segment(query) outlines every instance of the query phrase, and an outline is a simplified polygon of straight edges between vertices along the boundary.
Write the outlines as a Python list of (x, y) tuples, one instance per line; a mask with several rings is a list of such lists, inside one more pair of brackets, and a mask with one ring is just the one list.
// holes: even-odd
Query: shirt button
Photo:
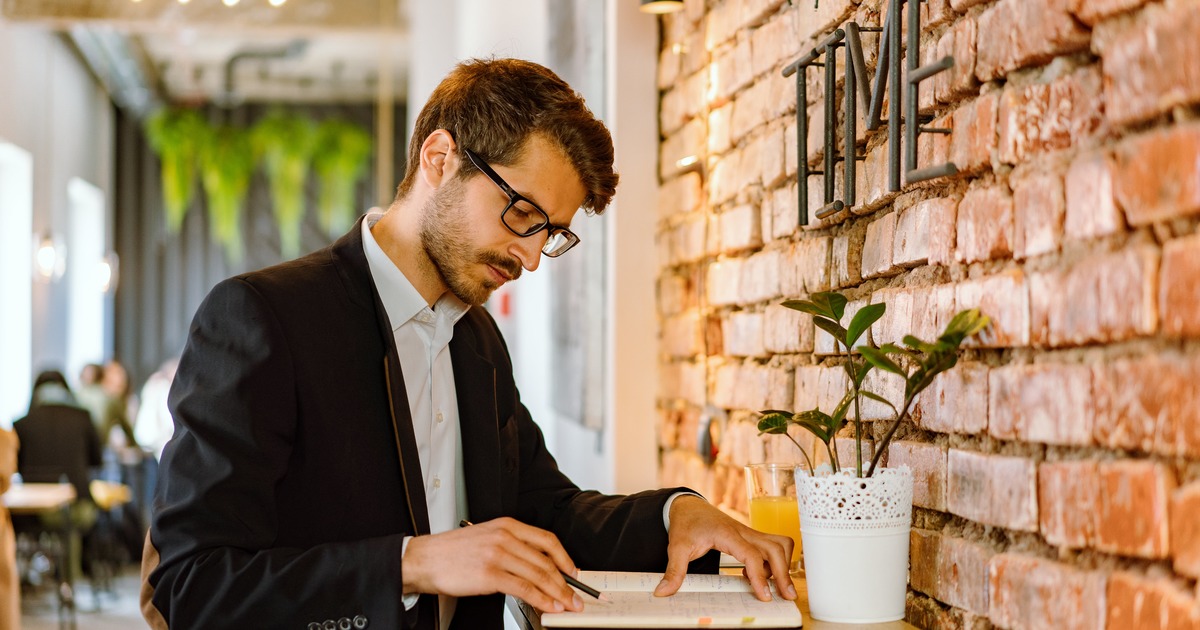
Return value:
[(436, 415), (436, 420), (438, 423), (442, 423), (444, 419), (443, 413), (439, 411)]
[(434, 476), (433, 483), (433, 487), (436, 488), (440, 488), (441, 484), (440, 478), (438, 476)]

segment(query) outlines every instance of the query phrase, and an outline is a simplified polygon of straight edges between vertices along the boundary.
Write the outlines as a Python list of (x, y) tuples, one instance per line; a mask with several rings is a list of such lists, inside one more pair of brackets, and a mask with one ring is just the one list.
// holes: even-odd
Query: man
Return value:
[(541, 610), (579, 610), (583, 603), (560, 575), (585, 568), (666, 572), (659, 595), (675, 593), (690, 562), (703, 557), (711, 571), (717, 548), (740, 558), (762, 599), (772, 574), (788, 597), (795, 596), (787, 576), (791, 539), (753, 532), (683, 489), (650, 491), (619, 498), (581, 490), (560, 473), (514, 387), (510, 357), (493, 319), (480, 306), (496, 288), (538, 267), (541, 255), (559, 256), (579, 241), (568, 228), (579, 207), (602, 212), (616, 188), (611, 137), (567, 84), (543, 67), (516, 59), (462, 63), (439, 85), (420, 114), (410, 143), (407, 173), (388, 212), (369, 215), (331, 247), (286, 264), (226, 280), (215, 288), (198, 311), (169, 397), (177, 431), (164, 451), (144, 574), (143, 610), (153, 626), (183, 628), (500, 628), (504, 594), (518, 596)]

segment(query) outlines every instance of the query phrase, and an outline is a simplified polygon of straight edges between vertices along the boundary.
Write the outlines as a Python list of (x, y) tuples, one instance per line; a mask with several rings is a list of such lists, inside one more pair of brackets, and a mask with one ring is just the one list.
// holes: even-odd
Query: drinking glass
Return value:
[(759, 463), (745, 466), (745, 475), (749, 505), (750, 526), (757, 531), (791, 537), (795, 541), (791, 559), (791, 571), (797, 571), (801, 550), (800, 525), (795, 478), (796, 463)]

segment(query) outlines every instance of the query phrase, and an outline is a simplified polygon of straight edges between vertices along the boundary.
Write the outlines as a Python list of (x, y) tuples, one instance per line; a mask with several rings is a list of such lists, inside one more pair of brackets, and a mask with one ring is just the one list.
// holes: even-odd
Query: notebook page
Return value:
[[(584, 583), (605, 593), (612, 591), (638, 591), (653, 592), (663, 577), (663, 573), (592, 571), (583, 570), (577, 578)], [(752, 589), (748, 580), (739, 575), (703, 574), (687, 574), (679, 592), (740, 592), (751, 593)], [(774, 582), (769, 582), (774, 593)]]
[(613, 603), (586, 602), (582, 612), (544, 613), (541, 619), (542, 625), (548, 628), (678, 628), (701, 627), (709, 628), (784, 627), (800, 627), (802, 619), (800, 611), (792, 601), (777, 598), (769, 602), (758, 601), (750, 592), (682, 592), (670, 597), (656, 597), (650, 592), (628, 591), (611, 591), (606, 593)]

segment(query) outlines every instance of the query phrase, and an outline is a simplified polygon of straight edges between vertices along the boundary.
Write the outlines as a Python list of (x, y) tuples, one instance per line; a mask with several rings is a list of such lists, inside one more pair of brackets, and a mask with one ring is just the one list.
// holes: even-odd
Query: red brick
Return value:
[(913, 528), (910, 533), (910, 565), (909, 582), (912, 589), (936, 597), (940, 596), (941, 562), (941, 534), (937, 532)]
[(924, 443), (900, 440), (889, 445), (888, 458), (888, 466), (893, 468), (906, 465), (912, 470), (914, 484), (913, 493), (913, 502), (915, 506), (941, 511), (946, 509), (947, 447)]
[(1005, 552), (994, 557), (989, 567), (989, 617), (996, 626), (1018, 630), (1050, 629), (1059, 630), (1103, 630), (1106, 613), (1106, 577), (1098, 572), (1081, 570), (1053, 561)]
[(989, 564), (995, 554), (991, 549), (981, 544), (957, 537), (942, 537), (939, 598), (954, 607), (964, 609), (973, 613), (986, 616), (989, 611), (988, 601), (989, 587)]
[(790, 61), (790, 56), (794, 55), (793, 22), (788, 14), (776, 17), (752, 32), (750, 37), (753, 72), (758, 76), (774, 71), (784, 63)]
[(1168, 510), (1170, 497), (1176, 486), (1175, 474), (1163, 464), (1149, 461), (1127, 461), (1102, 462), (1099, 466), (1100, 498), (1097, 515), (1095, 548), (1113, 553), (1149, 558), (1166, 558), (1170, 553)]
[(779, 408), (792, 398), (792, 392), (774, 390), (771, 385), (779, 385), (782, 381), (773, 374), (776, 370), (760, 365), (749, 363), (741, 367), (734, 400), (736, 408), (751, 410), (758, 410), (770, 408)]
[(978, 31), (987, 35), (979, 38), (976, 74), (980, 80), (986, 82), (1003, 76), (1011, 70), (1048, 61), (1058, 55), (1087, 49), (1090, 40), (1089, 31), (1081, 27), (1069, 12), (1070, 0), (1049, 0), (1033, 3), (1016, 0), (1001, 0), (979, 16)]
[(851, 231), (843, 233), (833, 237), (831, 264), (831, 278), (832, 288), (841, 288), (858, 284), (861, 280), (861, 261), (863, 245), (863, 233)]
[(992, 369), (989, 378), (988, 432), (995, 438), (1061, 445), (1087, 446), (1091, 445), (1095, 412), (1092, 393), (1092, 369), (1085, 365), (1059, 364), (1036, 364), (1032, 365), (1013, 365)]
[(1097, 64), (1083, 68), (1051, 83), (1050, 100), (1050, 113), (1054, 121), (1048, 126), (1051, 133), (1043, 138), (1045, 149), (1060, 149), (1084, 144), (1085, 140), (1100, 131), (1105, 122), (1104, 111), (1103, 77)]
[(862, 256), (862, 267), (861, 274), (863, 278), (872, 278), (887, 275), (893, 275), (899, 271), (892, 265), (893, 244), (896, 232), (897, 213), (891, 212), (871, 222), (867, 227)]
[(693, 356), (702, 352), (703, 346), (701, 319), (698, 311), (692, 311), (682, 315), (666, 319), (663, 323), (662, 338), (662, 348), (669, 356), (682, 358)]
[(998, 140), (997, 145), (997, 159), (1004, 164), (1017, 164), (1025, 162), (1030, 156), (1041, 151), (1043, 147), (1042, 133), (1049, 135), (1050, 129), (1043, 129), (1052, 120), (1049, 115), (1050, 105), (1050, 86), (1046, 84), (1034, 84), (1021, 87), (1006, 87), (999, 98), (997, 117)]
[(968, 173), (976, 172), (990, 165), (992, 153), (997, 146), (997, 119), (999, 106), (997, 93), (993, 92), (979, 97), (974, 101), (958, 108), (954, 112), (953, 133), (951, 137), (951, 158), (961, 172)]
[(770, 196), (770, 206), (771, 228), (770, 234), (773, 239), (781, 239), (789, 237), (796, 233), (799, 227), (797, 186), (793, 183), (777, 188)]
[(1170, 538), (1174, 560), (1174, 568), (1176, 572), (1194, 578), (1200, 577), (1200, 481), (1193, 481), (1177, 490), (1173, 495), (1170, 508)]
[(760, 155), (761, 164), (760, 168), (763, 188), (771, 188), (783, 182), (786, 176), (785, 167), (785, 150), (786, 144), (785, 129), (781, 124), (765, 131), (762, 140), (762, 147)]
[(953, 368), (941, 374), (920, 396), (916, 406), (920, 414), (918, 425), (924, 429), (937, 432), (975, 434), (985, 431), (989, 425), (988, 408), (989, 368), (984, 364), (960, 362)]
[(1065, 212), (1064, 186), (1062, 177), (1054, 173), (1043, 173), (1024, 178), (1013, 182), (1013, 203), (1015, 228), (1014, 258), (1023, 259), (1057, 251), (1062, 241)]
[(1200, 213), (1200, 125), (1193, 124), (1165, 129), (1129, 139), (1120, 144), (1115, 152), (1114, 193), (1130, 224), (1134, 226)]
[(1123, 12), (1129, 11), (1146, 4), (1147, 0), (1073, 0), (1071, 4), (1071, 11), (1077, 15), (1081, 21), (1090, 26), (1094, 26), (1101, 20)]
[(957, 311), (955, 299), (956, 286), (951, 284), (946, 284), (917, 289), (913, 292), (912, 321), (912, 334), (923, 340), (935, 340), (940, 336)]
[(731, 139), (734, 144), (738, 144), (756, 128), (763, 124), (767, 119), (767, 113), (770, 91), (768, 83), (764, 82), (758, 82), (748, 88), (737, 93), (733, 98), (734, 107), (730, 122)]
[(1012, 256), (1012, 245), (1014, 241), (1013, 202), (1007, 191), (998, 187), (975, 188), (968, 191), (958, 206), (956, 258), (959, 262), (975, 262)]
[(659, 188), (659, 217), (665, 219), (679, 213), (689, 213), (699, 208), (703, 197), (701, 178), (698, 173), (691, 172), (666, 182)]
[(757, 207), (751, 204), (744, 204), (730, 209), (717, 215), (717, 225), (720, 235), (721, 251), (726, 254), (735, 253), (742, 250), (760, 247), (762, 245), (760, 216)]
[(709, 153), (715, 155), (723, 154), (732, 147), (732, 143), (730, 127), (730, 120), (732, 116), (734, 105), (731, 103), (712, 109), (708, 116), (708, 132), (706, 144)]
[(660, 147), (660, 159), (659, 163), (660, 179), (664, 181), (672, 178), (681, 172), (681, 167), (677, 164), (680, 159), (692, 156), (701, 156), (706, 145), (706, 128), (705, 121), (698, 119), (694, 119), (682, 127), (679, 131), (666, 137)]
[(698, 303), (695, 284), (690, 276), (670, 274), (660, 276), (657, 290), (659, 309), (660, 314), (669, 316), (677, 314), (687, 309), (697, 307)]
[(742, 276), (741, 272), (744, 265), (744, 259), (729, 258), (709, 265), (707, 271), (706, 286), (709, 305), (719, 306), (736, 304), (739, 299), (739, 286)]
[(1161, 314), (1164, 334), (1177, 337), (1200, 337), (1200, 234), (1189, 237), (1171, 240), (1164, 245), (1161, 271), (1159, 309)]
[(884, 313), (870, 329), (870, 337), (877, 346), (887, 343), (901, 343), (903, 336), (912, 333), (913, 312), (912, 308), (913, 296), (913, 291), (906, 289), (882, 289), (872, 294), (870, 303), (881, 303), (886, 305)]
[(1112, 573), (1107, 590), (1108, 607), (1107, 614), (1107, 628), (1119, 628), (1123, 630), (1194, 630), (1200, 627), (1200, 607), (1192, 595), (1167, 579), (1152, 579), (1124, 571)]
[(1181, 355), (1164, 352), (1152, 356), (1115, 360), (1105, 365), (1098, 366), (1094, 372), (1094, 386), (1097, 413), (1095, 431), (1097, 442), (1103, 446), (1127, 450), (1137, 450), (1171, 456), (1200, 458), (1200, 355)]
[(688, 77), (678, 82), (662, 95), (660, 111), (660, 132), (665, 135), (672, 133), (698, 114), (704, 102), (706, 75), (701, 72)]
[(976, 307), (991, 320), (989, 326), (972, 338), (964, 342), (964, 347), (1019, 347), (1028, 345), (1030, 340), (1030, 304), (1029, 285), (1022, 270), (1013, 269), (982, 279), (965, 282), (956, 286), (955, 308), (960, 311)]
[(675, 84), (679, 77), (682, 67), (682, 57), (672, 50), (672, 46), (667, 45), (660, 51), (657, 72), (656, 84), (659, 90), (666, 90)]
[(737, 357), (756, 357), (765, 355), (763, 335), (763, 315), (759, 313), (750, 313), (740, 312), (731, 314), (724, 322), (723, 335), (726, 354)]
[(894, 265), (909, 267), (918, 266), (926, 263), (929, 257), (931, 236), (930, 231), (931, 215), (935, 203), (948, 200), (924, 200), (900, 212), (896, 222), (892, 247), (892, 261)]
[(1095, 516), (1098, 510), (1100, 486), (1098, 464), (1094, 461), (1062, 461), (1042, 463), (1038, 468), (1039, 529), (1046, 541), (1052, 545), (1077, 549), (1091, 546), (1095, 540)]
[(1035, 462), (1025, 458), (986, 454), (950, 448), (948, 459), (948, 484), (947, 501), (949, 512), (980, 523), (1022, 531), (1036, 531), (1038, 522), (1037, 509), (1037, 478)]
[(1119, 124), (1127, 124), (1145, 120), (1169, 111), (1177, 106), (1200, 103), (1200, 85), (1194, 60), (1200, 57), (1200, 39), (1195, 36), (1200, 30), (1200, 13), (1191, 2), (1168, 3), (1153, 3), (1141, 12), (1140, 19), (1127, 22), (1111, 37), (1098, 39), (1104, 74), (1105, 99), (1109, 121)]
[(780, 296), (780, 270), (782, 258), (781, 252), (777, 250), (758, 252), (745, 259), (741, 278), (739, 282), (739, 303), (746, 304), (767, 301), (777, 301)]
[(929, 214), (929, 244), (928, 263), (932, 265), (948, 265), (954, 262), (956, 255), (958, 200), (951, 198), (940, 198), (921, 202), (917, 205), (927, 205)]
[(952, 69), (937, 75), (935, 82), (935, 92), (938, 100), (948, 103), (960, 97), (978, 93), (978, 83), (975, 77), (975, 70), (977, 51), (977, 22), (971, 15), (961, 19), (951, 28), (944, 33), (937, 46), (937, 57), (953, 56), (955, 63)]
[[(771, 305), (766, 308), (764, 316), (764, 344), (766, 351), (774, 353), (801, 353), (812, 352), (813, 346), (814, 326), (810, 315), (779, 305)], [(790, 406), (790, 402), (786, 406)]]
[(1065, 186), (1066, 206), (1065, 232), (1067, 239), (1090, 239), (1112, 234), (1124, 227), (1124, 220), (1115, 202), (1113, 186), (1113, 161), (1106, 153), (1092, 152), (1080, 156), (1073, 161), (1067, 173)]
[(1036, 275), (1031, 281), (1030, 307), (1034, 343), (1057, 347), (1097, 342), (1106, 343), (1154, 333), (1157, 327), (1158, 253), (1154, 246), (1131, 246), (1115, 253), (1097, 253), (1080, 260), (1071, 268)]

